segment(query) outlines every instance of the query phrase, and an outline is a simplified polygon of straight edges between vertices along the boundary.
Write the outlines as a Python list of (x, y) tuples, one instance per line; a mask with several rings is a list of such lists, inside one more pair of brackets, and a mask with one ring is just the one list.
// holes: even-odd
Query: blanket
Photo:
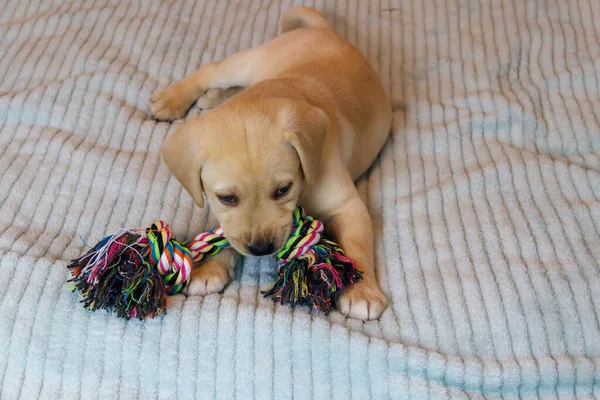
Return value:
[[(159, 218), (169, 222), (179, 238), (188, 238), (206, 229), (207, 211), (198, 208), (160, 160), (160, 144), (182, 122), (160, 123), (152, 119), (148, 108), (150, 94), (184, 77), (203, 64), (275, 38), (281, 14), (299, 0), (0, 0), (0, 399), (157, 399), (216, 399), (589, 398), (600, 397), (600, 27), (600, 2), (593, 0), (305, 0), (304, 4), (322, 10), (338, 33), (359, 48), (380, 75), (392, 99), (394, 114), (392, 134), (371, 170), (356, 184), (371, 213), (376, 233), (376, 274), (391, 304), (378, 321), (365, 322), (275, 304), (259, 294), (275, 277), (273, 259), (245, 259), (236, 269), (237, 278), (221, 295), (171, 297), (167, 315), (147, 321), (125, 321), (101, 312), (87, 313), (69, 289), (67, 263), (103, 237), (122, 227), (144, 227)], [(186, 118), (200, 114), (194, 107)]]

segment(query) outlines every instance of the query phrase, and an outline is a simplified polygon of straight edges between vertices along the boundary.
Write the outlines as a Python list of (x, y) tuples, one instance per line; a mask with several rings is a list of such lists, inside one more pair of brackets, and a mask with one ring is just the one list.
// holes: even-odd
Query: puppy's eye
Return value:
[(237, 204), (237, 197), (234, 195), (226, 194), (228, 195), (217, 195), (218, 200), (223, 204), (232, 206)]
[(290, 182), (288, 185), (282, 186), (278, 188), (277, 189), (275, 193), (275, 198), (280, 198), (286, 195), (290, 190), (292, 185)]

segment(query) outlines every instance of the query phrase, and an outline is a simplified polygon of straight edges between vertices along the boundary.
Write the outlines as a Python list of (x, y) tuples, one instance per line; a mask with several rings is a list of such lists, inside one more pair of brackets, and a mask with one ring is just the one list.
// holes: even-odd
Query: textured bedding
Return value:
[[(85, 313), (67, 284), (67, 262), (117, 228), (144, 226), (159, 218), (169, 222), (181, 239), (206, 229), (207, 211), (198, 208), (161, 162), (158, 151), (163, 140), (182, 122), (158, 123), (148, 113), (150, 94), (190, 73), (202, 64), (264, 42), (277, 35), (278, 19), (293, 3), (285, 0), (98, 0), (42, 1), (0, 0), (0, 398), (246, 399), (527, 398), (600, 398), (600, 23), (599, 0), (340, 0), (304, 2), (324, 12), (338, 33), (359, 47), (382, 77), (394, 104), (393, 134), (373, 167), (357, 184), (372, 214), (377, 237), (377, 274), (391, 303), (379, 321), (368, 323), (276, 305), (259, 294), (274, 278), (274, 260), (245, 259), (236, 270), (238, 279), (222, 293), (204, 297), (173, 296), (166, 316), (147, 321), (124, 321), (101, 312)], [(187, 118), (200, 115), (195, 107)]]

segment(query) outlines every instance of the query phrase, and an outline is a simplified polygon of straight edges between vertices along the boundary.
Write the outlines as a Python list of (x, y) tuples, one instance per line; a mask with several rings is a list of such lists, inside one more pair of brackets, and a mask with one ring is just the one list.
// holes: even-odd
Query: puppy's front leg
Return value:
[(340, 312), (352, 318), (364, 320), (377, 319), (383, 312), (387, 304), (387, 300), (377, 282), (374, 269), (374, 244), (372, 223), (367, 209), (357, 193), (341, 204), (332, 217), (327, 221), (327, 228), (333, 235), (347, 256), (355, 261), (357, 266), (363, 273), (363, 279), (345, 289), (337, 298), (337, 307)]
[(238, 52), (220, 61), (207, 64), (178, 82), (160, 91), (154, 93), (150, 100), (150, 110), (158, 120), (174, 120), (184, 117), (187, 111), (195, 101), (209, 89), (226, 89), (234, 87), (247, 87), (253, 83), (258, 72), (261, 52), (261, 47)]
[[(234, 279), (234, 269), (240, 255), (233, 248), (225, 248), (215, 255), (208, 258), (193, 269), (189, 286), (187, 288), (187, 295), (193, 295), (204, 296), (210, 294), (219, 292), (225, 288), (228, 283)], [(211, 211), (209, 218), (209, 223), (210, 227), (214, 226), (218, 223)]]

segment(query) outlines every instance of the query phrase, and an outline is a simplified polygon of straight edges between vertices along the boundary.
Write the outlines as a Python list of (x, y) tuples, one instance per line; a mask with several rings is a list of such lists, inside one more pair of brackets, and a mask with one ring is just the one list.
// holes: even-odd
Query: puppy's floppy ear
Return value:
[(311, 105), (304, 101), (294, 101), (292, 106), (282, 109), (286, 130), (284, 134), (284, 140), (295, 149), (298, 155), (303, 173), (307, 183), (310, 184), (314, 183), (319, 174), (321, 157), (323, 150), (329, 127), (329, 121), (325, 112), (321, 109)]
[(203, 125), (198, 119), (186, 121), (171, 135), (165, 140), (161, 148), (161, 154), (163, 159), (171, 172), (179, 181), (192, 197), (196, 204), (202, 208), (204, 205), (204, 199), (201, 178), (201, 170), (204, 159), (203, 147), (201, 143)]

